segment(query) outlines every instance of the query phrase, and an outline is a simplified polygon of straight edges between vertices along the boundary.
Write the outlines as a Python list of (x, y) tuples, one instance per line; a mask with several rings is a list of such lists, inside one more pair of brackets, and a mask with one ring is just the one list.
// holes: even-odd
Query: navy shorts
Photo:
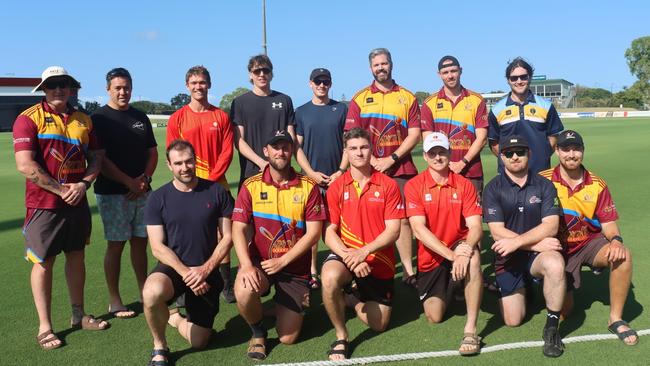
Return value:
[(520, 288), (524, 287), (535, 279), (530, 272), (532, 264), (539, 253), (537, 252), (525, 252), (519, 256), (521, 256), (521, 260), (513, 261), (496, 273), (496, 280), (499, 291), (499, 296), (503, 297), (511, 295), (517, 291)]

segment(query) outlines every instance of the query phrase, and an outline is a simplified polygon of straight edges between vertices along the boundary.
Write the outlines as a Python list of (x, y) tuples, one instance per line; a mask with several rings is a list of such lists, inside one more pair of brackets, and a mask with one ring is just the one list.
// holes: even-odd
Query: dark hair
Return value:
[(132, 78), (128, 70), (124, 68), (120, 67), (118, 67), (110, 70), (106, 75), (106, 77), (107, 87), (111, 87), (110, 86), (112, 79), (119, 77), (127, 79), (132, 86)]
[(259, 54), (261, 55), (258, 55), (252, 56), (249, 60), (247, 68), (250, 73), (256, 65), (261, 66), (266, 66), (271, 69), (272, 72), (273, 68), (273, 65), (270, 59), (267, 55)]
[(375, 57), (379, 55), (386, 55), (389, 63), (392, 67), (392, 64), (393, 66), (391, 54), (388, 49), (384, 48), (376, 48), (372, 50), (371, 50), (368, 56), (369, 63), (372, 65), (372, 59)]
[(516, 57), (514, 60), (510, 61), (510, 62), (507, 67), (505, 73), (505, 77), (508, 78), (513, 69), (517, 67), (521, 67), (527, 70), (528, 75), (532, 80), (534, 69), (526, 60), (521, 57)]
[(169, 161), (169, 157), (170, 151), (174, 150), (179, 151), (190, 150), (191, 154), (195, 159), (195, 151), (192, 144), (185, 140), (181, 139), (174, 139), (169, 145), (166, 150), (166, 156), (168, 163)]
[(207, 82), (210, 87), (211, 85), (211, 79), (209, 71), (202, 65), (198, 65), (190, 68), (187, 72), (185, 78), (185, 82), (187, 83), (188, 82), (190, 77), (192, 76), (199, 75), (203, 75), (206, 79)]
[(347, 146), (347, 142), (352, 139), (361, 138), (365, 139), (369, 142), (371, 142), (370, 138), (370, 134), (364, 129), (359, 127), (355, 127), (348, 131), (343, 134), (343, 141), (344, 147)]

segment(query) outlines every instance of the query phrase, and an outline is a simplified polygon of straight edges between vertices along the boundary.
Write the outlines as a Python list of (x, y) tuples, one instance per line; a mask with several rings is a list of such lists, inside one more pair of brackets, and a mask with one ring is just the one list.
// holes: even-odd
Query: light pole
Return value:
[(263, 21), (262, 44), (264, 55), (267, 55), (267, 50), (266, 31), (266, 21), (265, 0), (262, 0), (263, 14)]

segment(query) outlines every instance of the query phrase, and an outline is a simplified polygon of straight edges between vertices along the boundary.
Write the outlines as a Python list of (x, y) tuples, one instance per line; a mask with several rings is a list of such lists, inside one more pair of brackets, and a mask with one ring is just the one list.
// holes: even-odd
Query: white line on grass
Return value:
[[(391, 355), (382, 355), (367, 357), (351, 358), (351, 359), (336, 361), (316, 361), (293, 363), (269, 364), (269, 366), (327, 366), (350, 365), (366, 364), (384, 362), (402, 361), (441, 357), (458, 356), (461, 354), (456, 350), (447, 350), (445, 351), (411, 353)], [(526, 342), (519, 342), (490, 346), (481, 349), (481, 353), (488, 353), (506, 350), (539, 347), (543, 346), (543, 341), (528, 341)], [(570, 337), (563, 339), (564, 344), (614, 339), (618, 339), (616, 335), (612, 334), (597, 334), (593, 335), (589, 335)], [(650, 328), (638, 331), (639, 336), (650, 335)]]

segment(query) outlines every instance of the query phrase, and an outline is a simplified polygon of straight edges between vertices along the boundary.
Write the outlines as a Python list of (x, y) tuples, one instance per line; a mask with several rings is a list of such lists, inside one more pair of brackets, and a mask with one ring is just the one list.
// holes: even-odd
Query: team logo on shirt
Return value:
[(378, 198), (380, 194), (377, 190), (376, 192), (375, 190), (374, 195), (377, 199)]
[(534, 204), (541, 203), (542, 201), (541, 199), (534, 195), (529, 198), (529, 202), (530, 204)]
[(465, 111), (471, 111), (473, 108), (472, 104), (470, 102), (466, 102), (468, 103), (465, 103), (464, 108)]
[(260, 192), (260, 199), (263, 200), (267, 200), (268, 198), (268, 193), (266, 192)]
[(403, 97), (401, 97), (398, 99), (398, 103), (401, 105), (406, 104), (407, 102), (405, 98)]
[(593, 196), (588, 193), (585, 193), (584, 197), (583, 195), (583, 200), (586, 201), (591, 201), (593, 200)]
[(519, 206), (518, 209), (520, 213), (523, 213), (524, 211), (524, 207), (523, 206)]
[(313, 210), (316, 215), (320, 214), (320, 213), (323, 208), (321, 206), (323, 205), (315, 205), (313, 208)]
[(366, 98), (366, 103), (373, 103), (374, 100), (373, 97), (370, 97)]
[(144, 123), (140, 121), (135, 121), (137, 122), (133, 123), (132, 128), (142, 130), (144, 130)]
[(441, 102), (439, 103), (437, 103), (437, 109), (442, 109), (444, 106), (445, 105)]
[(277, 110), (279, 110), (283, 108), (283, 103), (281, 102), (272, 102), (272, 109)]
[(536, 113), (536, 109), (535, 108), (531, 108), (530, 111), (530, 113), (534, 115)]
[(334, 111), (338, 110), (337, 109), (337, 107), (333, 106), (331, 110)]
[(425, 194), (425, 201), (428, 202), (432, 201), (432, 197), (430, 193), (426, 193), (428, 194)]
[(379, 191), (375, 191), (373, 194), (374, 197), (369, 198), (368, 201), (369, 202), (384, 202), (384, 198), (382, 198), (380, 197), (380, 193)]
[(303, 194), (302, 192), (297, 192), (299, 193), (294, 194), (293, 199), (293, 203), (300, 203), (302, 202)]
[(55, 122), (53, 117), (49, 116), (48, 116), (44, 118), (45, 123), (53, 123)]
[(343, 197), (344, 195), (344, 200), (349, 200), (349, 192), (345, 191)]
[(512, 113), (512, 111), (510, 110), (506, 110), (505, 113), (507, 115), (511, 115)]

